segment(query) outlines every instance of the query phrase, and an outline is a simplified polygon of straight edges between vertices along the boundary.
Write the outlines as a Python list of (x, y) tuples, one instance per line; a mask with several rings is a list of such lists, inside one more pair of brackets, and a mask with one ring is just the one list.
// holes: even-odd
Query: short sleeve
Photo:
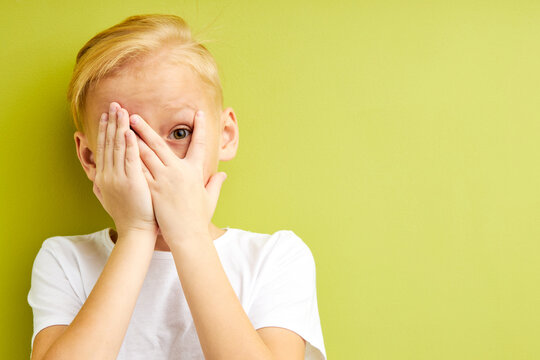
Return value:
[(31, 341), (31, 348), (33, 348), (34, 339), (38, 332), (47, 327), (53, 325), (69, 325), (75, 317), (83, 304), (73, 289), (66, 275), (65, 271), (52, 249), (46, 246), (47, 242), (46, 240), (35, 258), (32, 269), (31, 286), (28, 295), (27, 300), (33, 311), (33, 333)]
[(252, 302), (248, 312), (249, 317), (255, 329), (266, 327), (282, 327), (293, 331), (302, 337), (306, 342), (305, 360), (326, 360), (326, 355), (317, 303), (316, 278), (316, 269), (314, 259), (309, 248), (294, 232), (287, 230), (278, 231), (279, 236), (266, 259), (257, 278)]

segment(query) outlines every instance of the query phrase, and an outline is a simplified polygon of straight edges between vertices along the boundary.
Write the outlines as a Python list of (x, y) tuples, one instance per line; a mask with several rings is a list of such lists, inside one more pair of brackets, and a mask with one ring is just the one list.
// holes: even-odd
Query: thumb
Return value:
[(213, 175), (210, 179), (206, 187), (206, 188), (211, 200), (212, 210), (212, 215), (215, 210), (222, 186), (228, 175), (224, 172), (220, 172)]
[(101, 192), (99, 188), (94, 181), (93, 186), (93, 191), (96, 196), (101, 203), (102, 201), (102, 197)]

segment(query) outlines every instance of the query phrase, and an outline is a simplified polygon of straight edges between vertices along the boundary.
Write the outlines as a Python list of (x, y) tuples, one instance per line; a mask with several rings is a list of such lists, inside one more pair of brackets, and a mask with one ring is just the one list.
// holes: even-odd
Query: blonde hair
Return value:
[(168, 59), (191, 67), (210, 91), (215, 107), (221, 109), (223, 105), (223, 95), (216, 62), (211, 54), (201, 41), (194, 38), (187, 23), (180, 17), (173, 15), (149, 14), (131, 16), (119, 23), (99, 33), (89, 40), (80, 50), (77, 55), (72, 77), (68, 89), (67, 96), (76, 129), (84, 133), (87, 129), (87, 123), (83, 115), (87, 95), (90, 88), (109, 75), (113, 74), (129, 61), (140, 60), (162, 49), (166, 49), (172, 51)]

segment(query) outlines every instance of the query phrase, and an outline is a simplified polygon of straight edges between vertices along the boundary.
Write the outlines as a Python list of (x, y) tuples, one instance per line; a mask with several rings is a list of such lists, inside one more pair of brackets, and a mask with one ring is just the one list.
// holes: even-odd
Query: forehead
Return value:
[(109, 103), (115, 101), (132, 113), (138, 113), (190, 109), (195, 110), (206, 105), (207, 101), (202, 82), (198, 75), (187, 65), (169, 63), (161, 58), (152, 58), (125, 65), (115, 73), (101, 80), (89, 90), (86, 101), (86, 113), (90, 116), (95, 112), (100, 113), (108, 110)]

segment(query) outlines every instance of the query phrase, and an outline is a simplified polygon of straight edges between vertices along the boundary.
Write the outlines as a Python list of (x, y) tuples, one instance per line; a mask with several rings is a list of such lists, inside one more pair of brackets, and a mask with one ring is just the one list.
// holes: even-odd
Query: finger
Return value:
[(156, 154), (158, 159), (166, 166), (171, 164), (178, 159), (161, 137), (158, 135), (142, 117), (138, 115), (130, 115), (130, 121), (131, 125), (136, 132), (152, 151)]
[(125, 172), (128, 177), (135, 177), (138, 173), (142, 171), (142, 162), (139, 156), (139, 150), (137, 142), (135, 133), (130, 129), (125, 132), (126, 142), (125, 167)]
[(139, 137), (137, 137), (137, 141), (139, 149), (140, 157), (147, 169), (154, 178), (158, 177), (159, 171), (163, 168), (163, 164), (159, 158), (149, 146)]
[(206, 189), (209, 195), (210, 199), (211, 211), (211, 215), (213, 215), (215, 211), (222, 186), (227, 177), (227, 174), (223, 172), (220, 172), (213, 175), (208, 182)]
[(152, 175), (150, 171), (148, 169), (144, 163), (140, 158), (139, 161), (141, 165), (142, 169), (147, 181), (149, 184), (153, 181), (155, 180)]
[(202, 110), (199, 110), (196, 114), (194, 122), (194, 128), (192, 138), (188, 149), (186, 154), (185, 159), (191, 159), (196, 163), (201, 165), (201, 169), (203, 167), (205, 155), (206, 147), (206, 132), (207, 126), (206, 116)]
[(117, 103), (113, 102), (110, 104), (109, 113), (106, 134), (105, 142), (104, 157), (104, 170), (112, 170), (114, 164), (113, 159), (113, 154), (114, 140), (116, 132), (116, 113), (119, 107)]
[(114, 169), (118, 175), (125, 175), (125, 155), (126, 151), (125, 132), (129, 127), (128, 114), (126, 110), (120, 107), (117, 112), (117, 123), (113, 154), (114, 162)]
[(103, 157), (105, 137), (105, 131), (106, 133), (108, 114), (106, 113), (102, 113), (99, 123), (97, 140), (96, 153), (94, 160), (96, 164), (96, 172), (103, 172)]
[(97, 186), (95, 182), (93, 184), (93, 191), (96, 196), (101, 203), (103, 203), (102, 195), (100, 190), (98, 186)]

